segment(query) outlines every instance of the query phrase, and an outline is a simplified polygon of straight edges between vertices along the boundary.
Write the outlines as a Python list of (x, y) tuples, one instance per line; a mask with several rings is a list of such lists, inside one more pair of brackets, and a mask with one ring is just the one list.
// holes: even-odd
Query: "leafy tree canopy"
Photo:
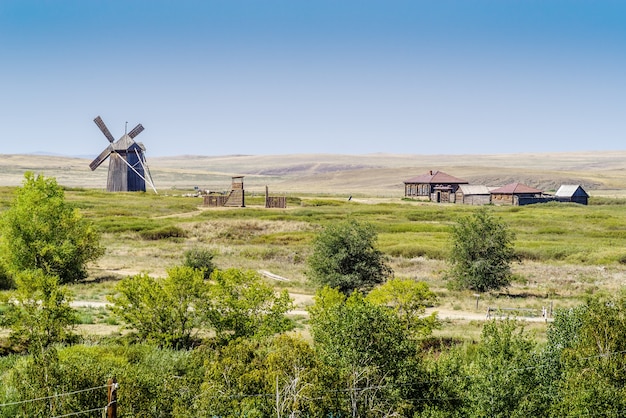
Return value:
[(432, 292), (426, 283), (408, 279), (393, 278), (372, 290), (366, 297), (367, 300), (376, 304), (386, 306), (393, 308), (409, 333), (422, 336), (431, 334), (433, 329), (438, 327), (437, 315), (435, 311), (430, 315), (423, 317), (426, 307), (433, 306), (437, 300), (436, 294)]
[(515, 258), (515, 254), (512, 244), (514, 236), (506, 224), (492, 215), (485, 209), (480, 209), (471, 216), (460, 219), (452, 231), (452, 246), (450, 258), (451, 267), (450, 272), (455, 284), (460, 288), (473, 290), (482, 292), (494, 289), (499, 289), (509, 285), (511, 273), (510, 264)]
[(11, 329), (10, 339), (18, 346), (26, 347), (29, 351), (39, 353), (53, 344), (66, 341), (72, 336), (71, 329), (77, 322), (76, 311), (69, 305), (70, 299), (70, 294), (64, 287), (59, 285), (59, 277), (47, 275), (40, 270), (27, 270), (16, 275), (16, 282), (17, 290), (10, 295), (12, 302), (7, 304), (7, 311), (0, 319), (3, 324)]
[(10, 207), (2, 216), (0, 224), (0, 246), (8, 272), (13, 275), (20, 271), (41, 269), (46, 275), (58, 276), (61, 283), (72, 282), (86, 277), (86, 264), (100, 257), (104, 251), (99, 242), (99, 235), (92, 225), (83, 219), (77, 210), (65, 201), (63, 189), (57, 184), (55, 179), (27, 172), (22, 186), (18, 188)]
[(204, 308), (208, 322), (215, 330), (220, 339), (229, 340), (241, 337), (266, 336), (282, 332), (293, 328), (293, 323), (284, 315), (293, 307), (292, 302), (287, 291), (276, 294), (270, 285), (264, 282), (258, 273), (251, 271), (244, 271), (237, 269), (228, 269), (226, 270), (214, 270), (209, 283), (208, 295)]
[(313, 253), (308, 261), (310, 279), (315, 283), (321, 286), (328, 286), (338, 289), (344, 294), (348, 294), (355, 290), (369, 289), (392, 275), (392, 270), (386, 263), (386, 258), (382, 252), (375, 248), (375, 243), (377, 236), (371, 225), (351, 219), (346, 221), (328, 225), (315, 239), (313, 247)]
[(162, 279), (153, 278), (144, 273), (123, 279), (115, 286), (116, 294), (109, 296), (108, 301), (112, 302), (111, 311), (124, 320), (129, 327), (137, 331), (139, 337), (168, 347), (184, 348), (191, 345), (198, 326), (203, 323), (203, 317), (198, 307), (207, 295), (207, 288), (203, 278), (203, 272), (189, 267), (181, 266), (169, 269), (167, 277)]

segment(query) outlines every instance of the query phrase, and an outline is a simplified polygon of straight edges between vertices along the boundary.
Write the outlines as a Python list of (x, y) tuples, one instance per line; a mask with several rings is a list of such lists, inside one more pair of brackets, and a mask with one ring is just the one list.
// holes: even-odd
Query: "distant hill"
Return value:
[[(231, 176), (245, 175), (244, 184), (246, 191), (262, 193), (266, 184), (272, 193), (313, 193), (385, 196), (390, 197), (403, 196), (403, 180), (431, 170), (440, 170), (467, 180), (471, 183), (498, 186), (513, 182), (520, 182), (546, 191), (555, 190), (561, 184), (581, 184), (592, 193), (605, 191), (626, 189), (626, 151), (611, 152), (594, 152), (526, 154), (462, 155), (436, 155), (384, 154), (350, 155), (322, 154), (205, 156), (192, 155), (149, 158), (148, 163), (157, 188), (162, 191), (174, 189), (191, 190), (195, 186), (205, 189), (220, 191), (229, 189)], [(24, 172), (28, 170), (55, 177), (60, 184), (70, 187), (105, 189), (108, 163), (93, 172), (88, 168), (90, 158), (32, 155), (0, 155), (0, 185), (21, 185)]]

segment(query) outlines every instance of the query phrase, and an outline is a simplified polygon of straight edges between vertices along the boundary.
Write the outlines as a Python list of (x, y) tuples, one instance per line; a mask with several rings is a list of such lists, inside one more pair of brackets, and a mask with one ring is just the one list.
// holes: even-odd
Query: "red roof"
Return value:
[(511, 183), (497, 189), (491, 190), (491, 194), (532, 194), (541, 193), (541, 190), (536, 189), (520, 183)]
[(468, 182), (462, 179), (457, 178), (446, 173), (439, 171), (431, 171), (431, 172), (415, 177), (409, 179), (403, 182), (406, 183), (437, 184), (467, 184)]

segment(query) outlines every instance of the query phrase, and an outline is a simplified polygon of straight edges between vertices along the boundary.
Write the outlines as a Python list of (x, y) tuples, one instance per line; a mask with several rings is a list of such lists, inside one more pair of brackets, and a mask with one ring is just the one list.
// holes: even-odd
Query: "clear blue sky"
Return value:
[(180, 0), (0, 0), (0, 154), (47, 152), (68, 155), (97, 155), (108, 143), (91, 120), (100, 114), (116, 138), (139, 122), (147, 129), (137, 137), (148, 148), (148, 156), (191, 154), (388, 153), (447, 154), (621, 150), (626, 136), (626, 1), (614, 0)]

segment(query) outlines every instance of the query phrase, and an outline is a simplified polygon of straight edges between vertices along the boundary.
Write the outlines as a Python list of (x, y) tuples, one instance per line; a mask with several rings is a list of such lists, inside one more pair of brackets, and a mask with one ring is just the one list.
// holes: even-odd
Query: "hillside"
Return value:
[[(246, 191), (262, 193), (266, 184), (273, 193), (302, 193), (368, 195), (394, 197), (403, 195), (403, 180), (430, 170), (441, 170), (475, 184), (494, 186), (515, 182), (520, 182), (548, 191), (553, 190), (566, 183), (581, 183), (592, 194), (621, 195), (626, 183), (626, 151), (566, 153), (475, 155), (409, 155), (380, 154), (358, 155), (309, 154), (287, 155), (181, 156), (149, 158), (148, 162), (157, 188), (162, 192), (173, 189), (190, 190), (195, 186), (205, 189), (220, 191), (228, 189), (232, 175), (244, 175)], [(32, 155), (0, 155), (0, 185), (17, 185), (21, 183), (24, 171), (30, 170), (57, 178), (59, 183), (66, 186), (102, 189), (106, 185), (107, 164), (92, 173), (88, 166), (90, 160), (83, 158)]]

